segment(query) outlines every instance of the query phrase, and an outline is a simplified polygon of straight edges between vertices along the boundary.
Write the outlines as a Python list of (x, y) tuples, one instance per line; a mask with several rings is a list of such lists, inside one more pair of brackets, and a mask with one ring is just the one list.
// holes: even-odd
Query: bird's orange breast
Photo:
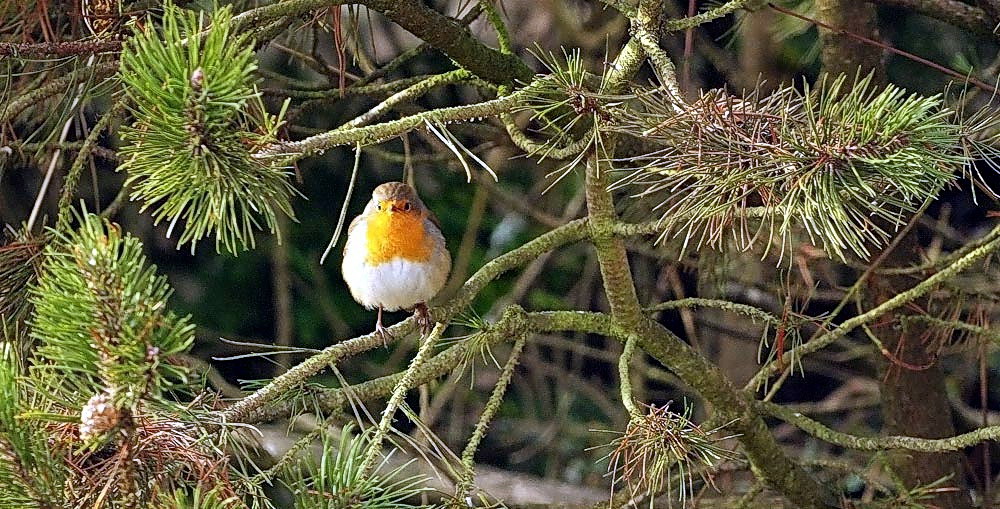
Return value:
[(366, 261), (372, 265), (381, 264), (398, 257), (406, 260), (422, 262), (428, 260), (432, 252), (431, 238), (425, 230), (424, 219), (418, 213), (394, 212), (383, 211), (374, 213), (367, 221), (367, 230), (366, 234), (367, 254)]

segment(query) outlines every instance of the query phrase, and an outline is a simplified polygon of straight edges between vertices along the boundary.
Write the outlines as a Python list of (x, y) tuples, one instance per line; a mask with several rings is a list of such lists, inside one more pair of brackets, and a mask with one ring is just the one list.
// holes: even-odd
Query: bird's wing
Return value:
[(438, 230), (441, 230), (441, 224), (439, 220), (435, 214), (431, 211), (428, 208), (427, 213), (427, 219), (431, 221), (432, 224), (438, 228)]

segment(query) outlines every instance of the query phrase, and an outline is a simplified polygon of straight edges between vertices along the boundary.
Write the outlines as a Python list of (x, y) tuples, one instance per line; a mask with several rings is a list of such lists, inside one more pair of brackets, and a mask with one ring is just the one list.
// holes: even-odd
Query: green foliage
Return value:
[(386, 459), (373, 475), (366, 473), (363, 467), (365, 455), (370, 443), (368, 434), (354, 435), (352, 426), (344, 426), (337, 438), (328, 433), (323, 435), (322, 454), (319, 460), (309, 457), (298, 467), (286, 469), (285, 483), (295, 496), (294, 505), (295, 509), (401, 509), (417, 507), (408, 503), (426, 489), (422, 487), (426, 480), (421, 476), (405, 476), (404, 471), (408, 463), (394, 468), (386, 466)]
[(0, 232), (0, 321), (11, 324), (24, 318), (30, 309), (26, 295), (28, 289), (37, 276), (41, 258), (40, 256), (44, 243), (42, 239), (26, 233), (22, 230), (11, 230), (7, 232)]
[(20, 374), (18, 358), (20, 354), (11, 342), (0, 342), (0, 488), (0, 507), (21, 508), (50, 507), (62, 506), (56, 503), (62, 500), (62, 486), (67, 473), (64, 466), (55, 459), (63, 451), (30, 422), (18, 418), (18, 412), (23, 406), (26, 394), (19, 378)]
[(685, 104), (661, 89), (640, 95), (640, 104), (619, 127), (624, 132), (656, 142), (663, 148), (631, 159), (629, 174), (616, 185), (636, 190), (636, 194), (653, 197), (666, 235), (683, 236), (685, 248), (692, 242), (720, 246), (728, 239), (744, 250), (763, 239), (769, 250), (774, 240), (787, 250), (792, 229), (803, 228), (811, 241), (836, 257), (844, 258), (849, 252), (867, 258), (871, 247), (880, 245), (890, 235), (886, 230), (900, 226), (909, 214), (965, 171), (972, 159), (963, 147), (965, 130), (940, 96), (920, 97), (891, 85), (878, 90), (867, 77), (848, 87), (844, 77), (801, 92), (789, 86), (765, 96), (755, 92), (741, 99), (719, 90), (705, 92), (698, 101)]
[(131, 408), (141, 397), (158, 397), (170, 381), (183, 374), (180, 367), (164, 362), (164, 358), (188, 350), (193, 340), (194, 326), (165, 308), (171, 291), (165, 277), (156, 275), (154, 266), (147, 264), (137, 238), (121, 232), (119, 227), (93, 214), (87, 214), (81, 218), (79, 231), (68, 234), (57, 233), (56, 241), (46, 248), (42, 273), (32, 293), (35, 315), (31, 322), (31, 336), (39, 342), (32, 359), (31, 373), (40, 385), (40, 393), (69, 408), (77, 408), (92, 395), (105, 392), (111, 395), (117, 408)]
[(530, 154), (543, 160), (548, 157), (561, 158), (566, 157), (568, 161), (546, 176), (553, 179), (546, 191), (560, 181), (572, 171), (580, 167), (592, 149), (604, 154), (602, 131), (595, 127), (611, 120), (614, 107), (620, 104), (619, 100), (626, 97), (610, 96), (602, 92), (605, 86), (604, 77), (598, 78), (587, 72), (579, 50), (569, 51), (563, 49), (562, 59), (550, 52), (536, 51), (536, 55), (550, 73), (545, 78), (536, 81), (536, 86), (530, 88), (522, 103), (515, 111), (531, 111), (531, 120), (540, 126), (536, 129), (545, 136), (545, 142), (523, 146)]
[(253, 151), (274, 141), (281, 120), (266, 113), (253, 84), (252, 74), (256, 67), (252, 43), (248, 36), (231, 33), (232, 16), (229, 7), (215, 11), (209, 27), (204, 14), (190, 13), (168, 3), (159, 33), (150, 27), (137, 32), (121, 55), (121, 76), (132, 104), (135, 122), (121, 131), (124, 144), (120, 152), (134, 199), (143, 200), (143, 210), (152, 208), (155, 222), (170, 220), (169, 236), (178, 221), (186, 222), (177, 244), (191, 243), (192, 251), (198, 240), (215, 233), (217, 250), (223, 245), (230, 253), (254, 246), (253, 230), (263, 227), (274, 233), (278, 228), (277, 213), (292, 215), (289, 199), (293, 191), (285, 170), (253, 157)]
[(539, 50), (533, 52), (549, 73), (547, 79), (538, 82), (537, 86), (530, 91), (516, 111), (531, 111), (531, 120), (539, 123), (539, 131), (548, 135), (545, 148), (533, 154), (543, 159), (559, 145), (573, 142), (572, 131), (589, 117), (587, 109), (597, 104), (596, 95), (587, 90), (588, 75), (579, 50), (567, 51), (564, 47), (562, 58), (552, 53)]
[(231, 496), (226, 496), (221, 489), (217, 488), (206, 490), (198, 486), (189, 494), (183, 490), (177, 490), (171, 495), (165, 496), (162, 502), (162, 507), (169, 507), (173, 509), (234, 509), (245, 506), (237, 497)]

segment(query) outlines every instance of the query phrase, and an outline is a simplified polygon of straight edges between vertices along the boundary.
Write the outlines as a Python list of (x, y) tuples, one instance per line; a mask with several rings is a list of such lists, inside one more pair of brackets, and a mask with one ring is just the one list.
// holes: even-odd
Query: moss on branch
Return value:
[(256, 157), (276, 157), (288, 164), (303, 158), (319, 153), (336, 146), (352, 144), (370, 145), (390, 139), (429, 123), (447, 123), (471, 120), (497, 115), (508, 111), (517, 105), (529, 88), (525, 88), (504, 97), (475, 104), (437, 109), (370, 126), (341, 128), (312, 136), (303, 140), (275, 144), (256, 154)]
[(761, 412), (784, 421), (829, 444), (861, 451), (881, 451), (897, 449), (929, 453), (941, 453), (960, 450), (983, 442), (1000, 440), (1000, 426), (989, 426), (952, 437), (939, 439), (931, 439), (903, 436), (865, 437), (839, 432), (786, 407), (770, 402), (757, 401), (755, 405)]
[(107, 62), (88, 67), (82, 67), (58, 78), (50, 80), (46, 83), (6, 102), (0, 110), (0, 124), (10, 121), (26, 109), (50, 97), (72, 89), (75, 84), (91, 80), (101, 80), (112, 77), (119, 69), (118, 61), (113, 62)]
[(457, 21), (432, 9), (419, 0), (365, 0), (361, 3), (384, 14), (388, 18), (417, 37), (445, 53), (461, 66), (486, 80), (496, 84), (511, 84), (515, 81), (528, 82), (535, 73), (522, 61), (512, 54), (505, 54), (497, 50), (486, 46), (474, 38), (470, 32)]

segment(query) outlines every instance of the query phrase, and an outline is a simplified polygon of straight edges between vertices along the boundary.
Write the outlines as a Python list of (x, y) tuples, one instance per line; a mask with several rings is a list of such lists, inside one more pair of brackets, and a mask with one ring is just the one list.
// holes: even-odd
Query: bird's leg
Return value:
[(420, 328), (422, 335), (427, 336), (433, 328), (434, 323), (430, 316), (429, 311), (425, 303), (417, 303), (414, 308), (414, 316), (416, 321)]
[(375, 327), (375, 334), (381, 337), (383, 341), (384, 347), (388, 348), (388, 341), (392, 339), (392, 335), (387, 328), (383, 326), (382, 321), (382, 316), (383, 308), (379, 306), (378, 310), (376, 326)]

